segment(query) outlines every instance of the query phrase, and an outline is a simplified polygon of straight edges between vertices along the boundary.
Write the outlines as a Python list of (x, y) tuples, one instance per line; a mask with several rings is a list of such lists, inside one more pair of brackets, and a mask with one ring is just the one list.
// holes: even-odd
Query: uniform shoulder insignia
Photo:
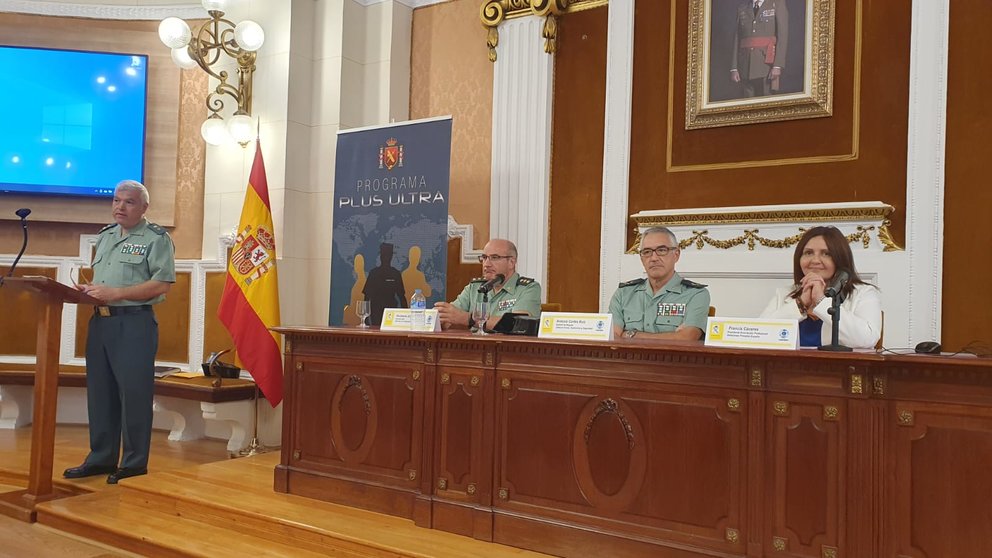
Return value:
[(159, 225), (154, 223), (148, 222), (147, 228), (156, 234), (160, 235), (164, 235), (167, 233), (166, 229)]
[(112, 223), (105, 226), (101, 229), (100, 229), (99, 233), (102, 233), (115, 227), (119, 225), (116, 223)]
[(691, 288), (702, 289), (707, 287), (708, 285), (697, 283), (693, 281), (686, 279), (682, 279), (681, 284), (686, 287)]
[(647, 280), (644, 278), (641, 278), (632, 280), (628, 281), (619, 283), (619, 288), (629, 287), (638, 285), (642, 284)]
[(519, 276), (517, 281), (516, 284), (519, 285), (527, 285), (531, 284), (535, 282), (536, 281), (532, 278), (521, 276)]
[(486, 282), (486, 279), (483, 277), (479, 277), (471, 279), (470, 283), (482, 283)]

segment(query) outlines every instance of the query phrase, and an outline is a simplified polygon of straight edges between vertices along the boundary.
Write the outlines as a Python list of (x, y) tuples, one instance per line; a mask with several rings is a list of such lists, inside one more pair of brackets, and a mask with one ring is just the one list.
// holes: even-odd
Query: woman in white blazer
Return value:
[(794, 285), (778, 289), (760, 316), (766, 318), (787, 318), (799, 320), (800, 346), (830, 345), (833, 318), (828, 312), (832, 301), (824, 294), (838, 270), (844, 270), (851, 277), (840, 291), (846, 298), (841, 305), (838, 342), (842, 345), (857, 349), (873, 348), (881, 336), (882, 318), (880, 293), (876, 287), (861, 280), (856, 271), (848, 241), (837, 228), (819, 226), (806, 231), (797, 244), (794, 256)]

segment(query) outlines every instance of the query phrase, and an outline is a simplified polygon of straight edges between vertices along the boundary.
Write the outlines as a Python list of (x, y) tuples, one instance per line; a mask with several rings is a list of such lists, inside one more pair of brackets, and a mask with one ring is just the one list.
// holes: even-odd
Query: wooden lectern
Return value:
[(42, 303), (41, 316), (37, 325), (37, 355), (34, 388), (34, 403), (31, 450), (28, 489), (0, 494), (0, 513), (25, 521), (32, 522), (36, 520), (35, 504), (71, 495), (70, 493), (58, 492), (53, 488), (52, 475), (58, 389), (61, 318), (64, 303), (99, 305), (100, 301), (77, 290), (47, 277), (33, 276), (29, 277), (9, 277), (4, 279), (2, 288), (28, 291)]

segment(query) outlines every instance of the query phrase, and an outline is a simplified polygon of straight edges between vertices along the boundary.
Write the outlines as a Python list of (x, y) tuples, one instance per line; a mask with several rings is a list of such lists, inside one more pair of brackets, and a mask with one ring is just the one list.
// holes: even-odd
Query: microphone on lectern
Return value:
[(2, 286), (4, 279), (12, 276), (13, 273), (26, 248), (28, 240), (27, 217), (32, 211), (28, 208), (21, 208), (15, 211), (15, 213), (20, 219), (23, 233), (23, 240), (21, 248), (10, 267), (6, 276), (0, 278), (0, 286)]

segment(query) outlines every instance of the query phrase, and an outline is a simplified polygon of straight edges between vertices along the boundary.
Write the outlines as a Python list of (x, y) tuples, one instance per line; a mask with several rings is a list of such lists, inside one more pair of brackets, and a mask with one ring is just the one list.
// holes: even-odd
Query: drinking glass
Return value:
[(355, 313), (360, 319), (361, 324), (357, 327), (363, 328), (367, 328), (370, 326), (366, 323), (366, 319), (371, 315), (370, 301), (365, 300), (355, 301)]
[(489, 311), (488, 302), (476, 301), (472, 308), (472, 318), (478, 329), (475, 333), (479, 335), (485, 335), (489, 334), (485, 330), (485, 323), (489, 316)]

